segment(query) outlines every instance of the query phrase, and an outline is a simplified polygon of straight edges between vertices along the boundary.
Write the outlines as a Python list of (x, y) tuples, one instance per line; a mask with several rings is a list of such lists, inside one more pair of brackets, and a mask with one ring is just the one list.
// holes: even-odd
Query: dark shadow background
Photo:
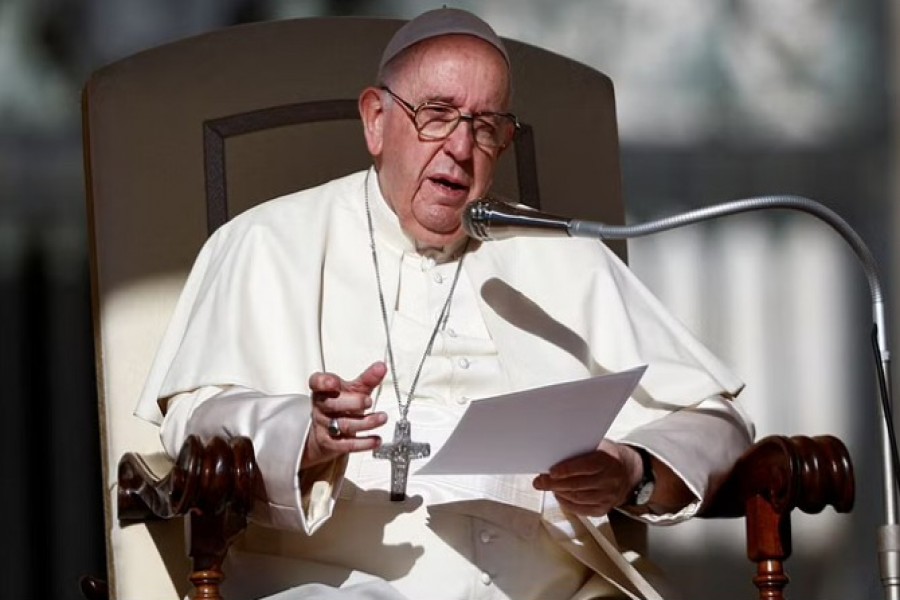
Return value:
[[(94, 69), (145, 48), (228, 25), (283, 16), (286, 9), (307, 14), (374, 14), (409, 17), (408, 3), (341, 0), (307, 2), (234, 0), (0, 0), (0, 89), (0, 144), (0, 381), (4, 384), (2, 455), (12, 460), (0, 471), (1, 555), (0, 598), (78, 598), (77, 579), (85, 573), (104, 577), (105, 565), (101, 482), (81, 156), (80, 87)], [(887, 71), (887, 7), (883, 1), (871, 0), (849, 17), (865, 20), (877, 52), (867, 117), (858, 127), (820, 147), (778, 148), (744, 141), (726, 132), (688, 147), (649, 143), (623, 143), (625, 197), (643, 199), (634, 214), (638, 218), (671, 212), (671, 199), (680, 198), (679, 209), (781, 190), (819, 199), (844, 216), (866, 239), (881, 264), (889, 265), (889, 161), (891, 148)], [(872, 488), (859, 504), (861, 536), (857, 547), (846, 549), (874, 565), (874, 528), (880, 508), (877, 492)], [(861, 479), (877, 481), (875, 448), (851, 448)], [(865, 337), (847, 355), (868, 356)], [(813, 581), (817, 568), (799, 569), (800, 581)], [(870, 372), (856, 374), (863, 391), (869, 386)], [(709, 570), (725, 578), (733, 567)], [(864, 324), (867, 308), (863, 303), (858, 311)]]

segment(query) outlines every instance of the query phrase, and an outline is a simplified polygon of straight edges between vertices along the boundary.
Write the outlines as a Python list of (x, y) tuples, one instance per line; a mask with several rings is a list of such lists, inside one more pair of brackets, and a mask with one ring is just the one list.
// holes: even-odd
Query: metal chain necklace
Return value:
[(399, 410), (400, 418), (396, 424), (392, 443), (384, 444), (372, 452), (374, 457), (389, 460), (391, 464), (391, 501), (400, 501), (405, 500), (409, 466), (412, 459), (423, 458), (430, 456), (430, 444), (411, 441), (411, 425), (408, 419), (408, 413), (426, 359), (431, 353), (438, 331), (445, 327), (448, 319), (451, 301), (459, 279), (469, 239), (466, 239), (449, 292), (431, 334), (410, 386), (405, 403), (402, 402), (390, 333), (390, 326), (377, 255), (373, 222), (369, 199), (369, 170), (366, 175), (364, 185), (364, 195), (370, 245), (386, 339), (387, 357), (392, 376), (393, 386)]

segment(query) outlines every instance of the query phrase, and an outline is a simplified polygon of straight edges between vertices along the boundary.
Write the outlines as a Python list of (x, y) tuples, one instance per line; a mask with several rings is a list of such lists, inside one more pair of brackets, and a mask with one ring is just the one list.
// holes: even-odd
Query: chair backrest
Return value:
[[(96, 71), (87, 83), (83, 93), (84, 149), (89, 218), (95, 330), (103, 452), (110, 584), (114, 597), (132, 600), (183, 596), (188, 568), (177, 525), (117, 527), (115, 511), (116, 463), (124, 452), (161, 453), (157, 428), (132, 416), (136, 401), (188, 270), (207, 235), (227, 219), (264, 200), (326, 181), (370, 165), (355, 107), (359, 90), (373, 82), (380, 51), (402, 20), (362, 18), (314, 18), (236, 26), (143, 52)], [(493, 190), (500, 195), (521, 200), (553, 212), (613, 223), (623, 222), (617, 130), (612, 85), (608, 78), (586, 66), (529, 45), (508, 41), (516, 90), (513, 108), (526, 126), (513, 151), (504, 156)]]

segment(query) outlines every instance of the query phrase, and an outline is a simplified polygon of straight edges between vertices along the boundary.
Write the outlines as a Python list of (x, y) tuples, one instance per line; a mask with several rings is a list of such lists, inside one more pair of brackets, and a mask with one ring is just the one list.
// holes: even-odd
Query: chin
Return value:
[(442, 247), (451, 245), (463, 239), (466, 235), (464, 230), (460, 226), (454, 230), (447, 232), (441, 232), (425, 229), (420, 229), (414, 233), (413, 237), (421, 244), (433, 247)]

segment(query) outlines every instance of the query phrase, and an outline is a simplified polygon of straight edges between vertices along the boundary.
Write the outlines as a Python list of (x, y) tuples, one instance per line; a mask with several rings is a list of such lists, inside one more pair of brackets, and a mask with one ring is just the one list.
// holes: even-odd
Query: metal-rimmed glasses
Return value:
[(488, 111), (465, 115), (455, 106), (437, 101), (425, 101), (416, 106), (400, 97), (385, 84), (380, 88), (385, 91), (406, 109), (417, 131), (422, 138), (430, 140), (444, 140), (453, 133), (461, 121), (470, 122), (475, 143), (483, 148), (491, 150), (503, 149), (511, 142), (520, 126), (517, 118), (513, 113), (493, 112)]

